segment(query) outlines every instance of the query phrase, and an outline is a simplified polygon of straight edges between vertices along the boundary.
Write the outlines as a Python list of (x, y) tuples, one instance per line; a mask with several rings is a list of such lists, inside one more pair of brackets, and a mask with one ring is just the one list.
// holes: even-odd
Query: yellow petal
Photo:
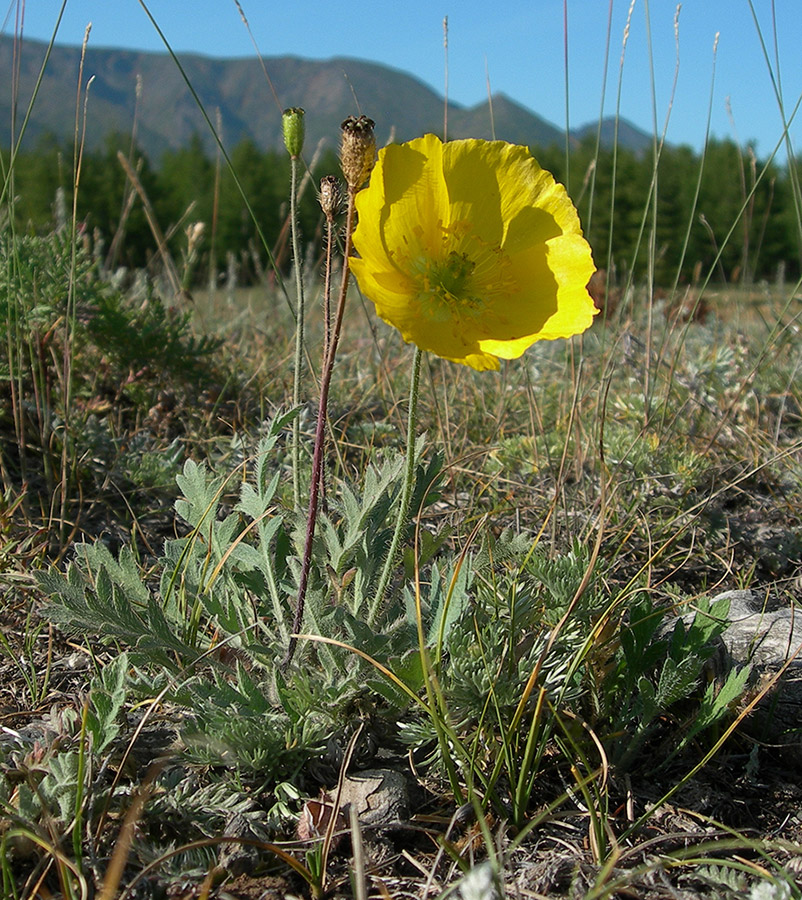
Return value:
[(498, 368), (498, 358), (517, 358), (536, 340), (571, 336), (588, 329), (597, 310), (585, 287), (594, 269), (589, 246), (582, 236), (578, 216), (564, 188), (536, 163), (526, 148), (499, 142), (465, 140), (443, 145), (435, 136), (429, 136), (381, 150), (370, 183), (357, 197), (358, 225), (354, 233), (354, 245), (361, 257), (352, 260), (352, 269), (364, 293), (374, 302), (378, 315), (401, 332), (404, 339), (445, 358), (480, 369)]

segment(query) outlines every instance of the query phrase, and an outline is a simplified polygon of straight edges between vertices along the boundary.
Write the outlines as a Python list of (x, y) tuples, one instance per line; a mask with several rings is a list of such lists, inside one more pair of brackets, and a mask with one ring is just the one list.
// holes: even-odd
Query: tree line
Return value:
[(631, 273), (638, 279), (651, 273), (655, 283), (665, 286), (696, 281), (711, 274), (713, 281), (748, 284), (763, 280), (797, 279), (802, 271), (802, 232), (799, 188), (802, 166), (783, 166), (760, 160), (750, 145), (743, 149), (730, 140), (710, 140), (701, 154), (686, 146), (664, 146), (659, 152), (639, 155), (627, 150), (596, 149), (594, 141), (587, 140), (570, 154), (567, 166), (564, 154), (552, 149), (539, 153), (539, 161), (565, 183), (566, 176), (598, 265), (605, 268), (610, 262), (619, 275)]
[[(760, 161), (749, 146), (745, 149), (728, 140), (710, 140), (702, 154), (684, 146), (666, 146), (658, 153), (637, 154), (624, 148), (599, 150), (590, 138), (566, 152), (560, 148), (532, 148), (537, 160), (570, 189), (599, 267), (613, 268), (619, 278), (650, 276), (661, 285), (694, 281), (712, 272), (716, 281), (737, 282), (798, 278), (802, 269), (802, 244), (798, 189), (802, 168)], [(187, 250), (186, 228), (199, 221), (205, 225), (194, 272), (197, 282), (221, 276), (234, 267), (241, 284), (262, 277), (274, 261), (283, 268), (289, 264), (288, 227), (290, 164), (286, 152), (261, 149), (251, 140), (243, 140), (230, 151), (230, 164), (207, 152), (198, 136), (183, 148), (166, 151), (155, 164), (126, 136), (111, 135), (102, 147), (82, 153), (75, 207), (80, 228), (92, 235), (105, 266), (138, 268), (155, 262), (161, 239), (177, 259)], [(59, 214), (72, 214), (75, 156), (72, 145), (48, 136), (15, 157), (11, 186), (16, 228), (37, 231), (51, 229)], [(338, 172), (336, 154), (329, 150), (313, 162), (299, 205), (300, 229), (311, 252), (322, 246), (322, 219), (315, 192), (321, 176)]]

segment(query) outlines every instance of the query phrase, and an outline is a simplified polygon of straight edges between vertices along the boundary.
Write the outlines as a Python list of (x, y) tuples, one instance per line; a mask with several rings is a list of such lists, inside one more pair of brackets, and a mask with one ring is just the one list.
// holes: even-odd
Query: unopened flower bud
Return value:
[(342, 197), (339, 182), (333, 175), (327, 175), (322, 178), (320, 184), (320, 189), (319, 200), (322, 210), (328, 221), (332, 221), (340, 210), (342, 202)]
[(376, 152), (374, 130), (375, 122), (369, 118), (363, 115), (358, 117), (350, 116), (341, 124), (342, 134), (340, 159), (342, 170), (346, 180), (349, 190), (358, 190), (367, 179), (374, 165)]
[(291, 157), (295, 158), (299, 157), (302, 152), (305, 132), (304, 117), (305, 112), (303, 108), (297, 107), (291, 107), (283, 111), (282, 119), (283, 135), (285, 145), (287, 150)]

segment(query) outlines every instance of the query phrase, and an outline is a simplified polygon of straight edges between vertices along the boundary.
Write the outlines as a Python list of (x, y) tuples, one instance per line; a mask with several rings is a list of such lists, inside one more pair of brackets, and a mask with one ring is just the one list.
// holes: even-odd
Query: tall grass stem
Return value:
[(150, 10), (145, 0), (137, 0), (164, 45), (203, 118), (229, 171), (255, 229), (275, 275), (275, 280), (293, 316), (295, 315), (295, 308), (289, 296), (285, 282), (255, 211), (230, 157), (223, 143), (221, 134), (212, 121), (192, 82), (185, 69)]
[(94, 75), (88, 81), (84, 92), (83, 109), (81, 102), (85, 56), (91, 27), (91, 23), (86, 29), (81, 49), (76, 100), (73, 171), (73, 190), (70, 247), (70, 273), (67, 287), (66, 310), (64, 317), (64, 336), (62, 362), (64, 437), (62, 443), (60, 483), (59, 532), (62, 546), (67, 544), (67, 510), (69, 499), (69, 485), (74, 472), (74, 464), (70, 457), (71, 442), (68, 433), (72, 403), (72, 369), (73, 337), (76, 329), (77, 309), (76, 294), (78, 199), (86, 137), (87, 113), (89, 91)]

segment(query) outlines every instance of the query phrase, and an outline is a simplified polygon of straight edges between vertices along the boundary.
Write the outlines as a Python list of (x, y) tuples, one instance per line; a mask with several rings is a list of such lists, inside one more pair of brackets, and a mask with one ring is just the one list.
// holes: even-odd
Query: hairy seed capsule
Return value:
[(335, 176), (328, 175), (321, 178), (320, 187), (319, 202), (327, 220), (331, 222), (340, 210), (342, 202), (342, 197), (339, 183)]
[(376, 148), (374, 132), (375, 122), (371, 119), (363, 115), (358, 117), (350, 116), (341, 124), (342, 132), (340, 159), (343, 173), (349, 190), (356, 191), (362, 186), (369, 176), (374, 164)]

